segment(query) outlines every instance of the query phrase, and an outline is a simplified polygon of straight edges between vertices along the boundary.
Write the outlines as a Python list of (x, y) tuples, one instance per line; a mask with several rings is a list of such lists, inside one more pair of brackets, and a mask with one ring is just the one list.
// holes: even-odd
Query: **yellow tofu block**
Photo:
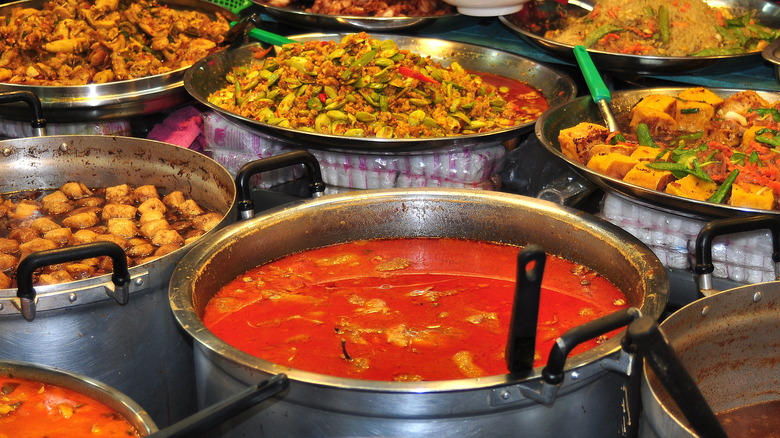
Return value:
[(692, 175), (688, 175), (683, 178), (669, 183), (666, 187), (665, 192), (670, 194), (692, 199), (706, 201), (716, 191), (718, 187), (717, 183), (706, 181)]
[(599, 145), (595, 145), (590, 148), (590, 152), (591, 156), (596, 155), (608, 153), (616, 153), (628, 156), (632, 155), (633, 152), (636, 148), (636, 146), (624, 144), (618, 144), (614, 145), (608, 144), (601, 144)]
[(704, 131), (706, 127), (715, 115), (715, 107), (707, 103), (692, 101), (679, 101), (676, 107), (675, 118), (679, 130), (690, 132)]
[(703, 87), (692, 87), (694, 88), (689, 88), (679, 93), (677, 97), (684, 100), (702, 102), (712, 105), (716, 105), (724, 101), (722, 98), (710, 90)]
[(645, 162), (641, 162), (628, 171), (622, 181), (650, 189), (663, 191), (670, 182), (674, 180), (674, 177), (672, 173), (668, 171), (653, 169), (647, 166)]
[(664, 112), (671, 115), (678, 100), (674, 96), (662, 95), (649, 95), (641, 100), (635, 105), (634, 109), (639, 108), (650, 108)]
[(640, 161), (662, 160), (666, 160), (671, 153), (667, 151), (662, 157), (657, 156), (661, 153), (662, 149), (657, 148), (648, 146), (638, 146), (633, 151), (630, 156)]
[[(765, 126), (750, 126), (743, 134), (741, 142), (741, 147), (748, 147), (751, 142), (755, 139), (757, 131), (766, 128)], [(771, 138), (773, 136), (770, 134), (762, 134)]]
[(604, 126), (587, 122), (581, 122), (573, 127), (564, 129), (559, 132), (558, 140), (563, 154), (567, 157), (580, 163), (586, 163), (590, 157), (590, 148), (592, 145), (603, 144), (606, 140), (610, 130)]
[(651, 135), (656, 135), (660, 133), (669, 133), (677, 131), (677, 122), (671, 114), (656, 108), (650, 107), (643, 107), (635, 106), (630, 113), (630, 126), (634, 131), (641, 122), (648, 126)]
[(617, 153), (602, 153), (604, 154), (593, 155), (587, 164), (587, 167), (604, 174), (619, 179), (623, 179), (627, 172), (631, 170), (634, 166), (638, 164), (638, 161), (628, 156)]
[(772, 189), (755, 184), (747, 183), (735, 183), (732, 187), (731, 195), (728, 204), (733, 206), (769, 210), (773, 210), (776, 200)]

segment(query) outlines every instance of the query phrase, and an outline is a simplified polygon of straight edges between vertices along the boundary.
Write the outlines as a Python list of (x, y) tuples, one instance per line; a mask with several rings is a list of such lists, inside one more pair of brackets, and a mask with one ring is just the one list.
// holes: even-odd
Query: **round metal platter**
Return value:
[[(581, 122), (589, 122), (604, 125), (603, 119), (597, 106), (589, 96), (583, 96), (549, 110), (536, 121), (535, 134), (545, 148), (570, 164), (583, 176), (606, 191), (627, 197), (633, 201), (643, 205), (675, 214), (702, 219), (710, 219), (714, 217), (728, 217), (744, 215), (763, 214), (780, 215), (780, 211), (745, 208), (696, 200), (638, 186), (597, 172), (566, 156), (562, 152), (558, 137), (561, 130), (572, 127)], [(652, 94), (675, 95), (686, 88), (652, 88), (613, 92), (610, 104), (612, 111), (619, 122), (626, 118), (631, 108), (644, 97)], [(709, 88), (723, 98), (745, 90)], [(780, 93), (756, 91), (762, 96), (771, 102), (780, 100)]]
[[(692, 56), (676, 57), (630, 55), (614, 53), (589, 49), (588, 52), (600, 70), (639, 75), (656, 75), (693, 74), (697, 73), (710, 74), (744, 69), (749, 65), (759, 65), (762, 61), (761, 52), (754, 52), (736, 55), (697, 57)], [(545, 31), (557, 28), (559, 20), (524, 20), (522, 11), (515, 14), (499, 17), (500, 21), (509, 29), (531, 44), (553, 56), (568, 62), (576, 62), (573, 53), (573, 46), (557, 42), (544, 37)], [(714, 7), (725, 7), (739, 11), (755, 10), (755, 18), (760, 24), (774, 28), (780, 28), (780, 7), (773, 2), (762, 0), (708, 0), (707, 3)], [(537, 10), (552, 17), (559, 17), (561, 9), (567, 14), (585, 15), (589, 10), (590, 4), (586, 1), (574, 0), (564, 5), (555, 0), (542, 0), (533, 3)]]
[(268, 15), (280, 21), (305, 28), (325, 28), (342, 29), (375, 32), (408, 30), (450, 18), (459, 16), (456, 12), (444, 15), (428, 16), (378, 17), (338, 15), (330, 15), (306, 12), (301, 6), (296, 7), (295, 2), (289, 7), (279, 7), (267, 5), (260, 1), (254, 2), (263, 8)]
[[(0, 92), (27, 90), (35, 93), (41, 101), (45, 118), (50, 122), (80, 122), (131, 117), (162, 112), (191, 100), (184, 87), (183, 81), (186, 67), (163, 74), (130, 80), (98, 84), (92, 84), (73, 86), (40, 86), (0, 83)], [(158, 0), (162, 3), (178, 9), (198, 10), (209, 13), (220, 12), (230, 20), (239, 18), (227, 9), (205, 0)], [(0, 117), (12, 120), (31, 121), (31, 113), (26, 105), (22, 103), (0, 105)], [(34, 8), (40, 9), (46, 0), (25, 0), (0, 6), (0, 15), (6, 15), (14, 7)]]
[[(410, 138), (396, 139), (361, 137), (351, 137), (310, 132), (276, 126), (238, 115), (208, 102), (208, 96), (227, 85), (226, 74), (234, 67), (258, 61), (253, 58), (254, 49), (260, 47), (256, 42), (231, 50), (216, 53), (199, 61), (184, 75), (185, 88), (195, 99), (215, 110), (249, 126), (315, 149), (389, 152), (416, 151), (502, 142), (531, 131), (534, 121), (508, 128), (484, 133), (435, 138)], [(572, 99), (577, 91), (574, 81), (565, 74), (518, 55), (481, 46), (436, 39), (391, 35), (373, 34), (372, 37), (384, 40), (393, 39), (400, 48), (428, 56), (446, 66), (455, 60), (467, 70), (488, 72), (521, 81), (541, 91), (551, 107)], [(324, 40), (340, 40), (344, 34), (307, 34), (289, 37), (297, 41)]]

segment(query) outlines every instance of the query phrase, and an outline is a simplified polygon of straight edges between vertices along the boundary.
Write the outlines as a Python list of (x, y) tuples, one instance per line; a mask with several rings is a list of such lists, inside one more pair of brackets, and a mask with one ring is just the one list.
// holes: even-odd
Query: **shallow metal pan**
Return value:
[[(268, 132), (315, 149), (375, 151), (413, 151), (437, 149), (509, 140), (531, 130), (534, 122), (530, 122), (513, 127), (484, 133), (437, 138), (395, 139), (349, 137), (309, 132), (276, 126), (241, 116), (208, 102), (208, 96), (227, 84), (226, 75), (234, 66), (247, 64), (253, 61), (253, 49), (258, 47), (256, 43), (211, 55), (196, 63), (184, 76), (185, 89), (197, 100), (210, 108), (251, 127)], [(372, 34), (374, 38), (394, 40), (400, 48), (430, 56), (434, 60), (448, 66), (451, 61), (458, 61), (465, 69), (488, 72), (522, 81), (541, 91), (551, 107), (572, 99), (576, 94), (576, 85), (569, 76), (521, 56), (487, 47), (436, 39), (394, 35)], [(296, 41), (325, 40), (339, 40), (345, 34), (307, 34), (290, 37)]]
[(258, 6), (262, 7), (267, 14), (279, 21), (306, 28), (320, 29), (324, 28), (379, 32), (388, 31), (406, 31), (459, 16), (456, 12), (450, 14), (431, 16), (410, 16), (388, 17), (335, 15), (320, 14), (308, 12), (294, 6), (288, 7), (278, 7), (267, 5), (260, 1), (254, 1)]
[[(79, 122), (133, 117), (139, 115), (160, 113), (191, 100), (183, 86), (184, 73), (188, 68), (182, 68), (167, 73), (136, 79), (99, 84), (93, 84), (73, 86), (37, 86), (0, 83), (0, 92), (29, 90), (39, 97), (48, 122)], [(227, 9), (205, 0), (160, 0), (161, 3), (182, 9), (191, 9), (213, 13), (218, 11), (231, 20), (239, 18)], [(23, 103), (0, 106), (0, 117), (12, 120), (28, 121), (30, 112), (21, 109), (26, 108)], [(0, 6), (0, 15), (6, 15), (13, 7), (41, 8), (46, 0), (24, 0)]]
[[(558, 138), (559, 132), (563, 129), (572, 127), (581, 122), (604, 123), (598, 108), (590, 96), (583, 96), (549, 110), (538, 119), (535, 128), (536, 136), (549, 151), (566, 161), (585, 177), (606, 191), (628, 197), (633, 201), (646, 206), (676, 214), (701, 219), (708, 219), (741, 215), (768, 214), (780, 215), (780, 211), (760, 210), (699, 201), (637, 186), (592, 170), (580, 163), (567, 157), (562, 153)], [(611, 108), (618, 121), (625, 117), (633, 106), (644, 97), (653, 94), (675, 95), (686, 88), (655, 88), (623, 91), (612, 93)], [(724, 97), (745, 90), (709, 88), (717, 94)], [(780, 93), (776, 93), (757, 91), (770, 102), (780, 100)]]
[[(760, 51), (736, 55), (697, 57), (690, 56), (678, 57), (648, 56), (621, 54), (595, 50), (587, 50), (600, 70), (640, 75), (658, 75), (689, 74), (711, 74), (745, 69), (747, 65), (759, 65), (762, 61)], [(557, 42), (544, 37), (545, 31), (556, 28), (556, 20), (546, 22), (535, 20), (531, 23), (523, 19), (522, 12), (499, 17), (500, 21), (509, 29), (525, 40), (551, 55), (574, 64), (573, 46)], [(760, 24), (775, 28), (780, 27), (780, 7), (771, 1), (761, 0), (708, 0), (707, 3), (713, 6), (756, 11), (756, 18)], [(555, 0), (543, 0), (535, 3), (535, 7), (549, 13), (554, 16), (556, 8), (562, 8), (569, 13), (584, 15), (590, 6), (588, 1), (571, 1), (565, 6)], [(532, 24), (541, 27), (531, 29)]]

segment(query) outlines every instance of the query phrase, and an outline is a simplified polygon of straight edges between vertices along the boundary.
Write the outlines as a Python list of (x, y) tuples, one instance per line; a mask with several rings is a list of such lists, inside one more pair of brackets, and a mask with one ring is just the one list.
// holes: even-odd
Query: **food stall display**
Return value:
[[(724, 288), (759, 283), (739, 298), (746, 307), (769, 303), (761, 285), (780, 276), (778, 149), (780, 145), (779, 4), (768, 0), (516, 1), (509, 15), (493, 16), (483, 2), (318, 0), (24, 0), (0, 5), (0, 92), (33, 92), (43, 109), (30, 118), (26, 102), (0, 104), (0, 156), (0, 275), (1, 359), (55, 367), (105, 382), (129, 395), (160, 426), (172, 424), (263, 380), (289, 376), (289, 386), (212, 431), (213, 436), (469, 436), (494, 435), (615, 437), (667, 436), (654, 403), (639, 352), (624, 337), (631, 322), (647, 316), (660, 322), (700, 299), (701, 282), (716, 282)], [(235, 223), (247, 200), (238, 200), (235, 179), (247, 162), (305, 151), (319, 164), (324, 190), (316, 200), (297, 199), (309, 165), (270, 169), (252, 177), (252, 197), (284, 196), (285, 204)], [(621, 128), (611, 133), (583, 84), (572, 51), (579, 44), (587, 49), (613, 92), (608, 103)], [(713, 219), (757, 218), (764, 227), (729, 225), (735, 233), (715, 238), (711, 262), (703, 265), (694, 257), (701, 233)], [(532, 334), (519, 340), (525, 355), (517, 354), (516, 328), (530, 316), (514, 307), (529, 298), (528, 281), (542, 290)], [(0, 423), (30, 407), (11, 400), (23, 382), (3, 383)], [(724, 296), (694, 306), (695, 314), (721, 326), (726, 312), (707, 310)], [(283, 35), (290, 43), (270, 44), (252, 39), (251, 29)], [(777, 378), (761, 394), (767, 406), (776, 405)], [(59, 404), (56, 412), (66, 417), (88, 405)], [(95, 242), (109, 254), (80, 255)], [(59, 250), (68, 248), (80, 256), (65, 261)], [(546, 259), (523, 259), (541, 247)], [(539, 199), (550, 194), (564, 206)]]

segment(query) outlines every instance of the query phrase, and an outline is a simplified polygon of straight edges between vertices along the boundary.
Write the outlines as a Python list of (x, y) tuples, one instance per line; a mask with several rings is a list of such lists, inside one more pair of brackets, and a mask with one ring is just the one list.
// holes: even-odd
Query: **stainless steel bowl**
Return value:
[(456, 13), (433, 16), (410, 16), (388, 17), (364, 16), (332, 15), (313, 13), (290, 7), (278, 7), (267, 5), (259, 1), (254, 1), (269, 15), (279, 21), (311, 29), (319, 29), (324, 28), (379, 32), (388, 31), (405, 31), (453, 18), (460, 15)]
[[(594, 62), (601, 70), (637, 75), (651, 75), (692, 74), (711, 74), (745, 69), (749, 65), (757, 65), (761, 63), (761, 53), (757, 52), (735, 55), (697, 57), (691, 56), (675, 57), (631, 55), (614, 53), (589, 49), (588, 51)], [(499, 17), (500, 21), (509, 29), (517, 34), (523, 39), (551, 55), (563, 60), (574, 63), (573, 46), (554, 41), (544, 37), (545, 31), (556, 28), (556, 21), (541, 22), (537, 20), (530, 22), (525, 19), (522, 12)], [(775, 28), (780, 27), (780, 7), (771, 1), (761, 0), (706, 0), (709, 5), (717, 7), (727, 7), (740, 10), (756, 10), (756, 20), (761, 24)], [(535, 7), (555, 17), (557, 8), (564, 8), (567, 14), (586, 14), (591, 6), (589, 2), (578, 0), (569, 2), (565, 6), (555, 0), (542, 0), (533, 3)]]
[[(79, 122), (123, 118), (162, 112), (192, 100), (183, 87), (184, 73), (189, 68), (182, 68), (167, 73), (136, 79), (106, 83), (71, 86), (40, 86), (0, 83), (0, 92), (28, 90), (33, 92), (40, 99), (47, 122)], [(231, 20), (239, 18), (227, 9), (206, 0), (160, 0), (160, 2), (177, 8), (198, 10), (209, 13), (219, 12)], [(23, 103), (0, 105), (0, 117), (12, 120), (29, 121), (29, 112)], [(46, 0), (23, 0), (0, 6), (0, 15), (6, 15), (11, 8), (20, 7), (41, 9)]]
[[(558, 139), (559, 131), (572, 127), (581, 122), (589, 122), (603, 124), (603, 118), (597, 106), (589, 96), (583, 96), (549, 110), (538, 119), (535, 128), (536, 135), (545, 148), (570, 164), (586, 178), (605, 190), (620, 195), (629, 197), (633, 202), (675, 214), (700, 219), (711, 219), (715, 217), (760, 214), (780, 214), (777, 210), (772, 211), (718, 204), (686, 198), (638, 186), (595, 171), (563, 154)], [(626, 116), (632, 107), (644, 97), (653, 94), (675, 95), (686, 88), (652, 88), (613, 92), (610, 105), (613, 113), (619, 119)], [(745, 90), (709, 88), (717, 94), (724, 97)], [(759, 91), (761, 95), (771, 102), (780, 100), (780, 93), (763, 92)]]
[[(207, 57), (195, 64), (184, 76), (185, 88), (195, 99), (214, 110), (251, 127), (268, 132), (315, 149), (358, 151), (378, 151), (393, 152), (427, 150), (475, 145), (491, 142), (499, 143), (511, 139), (531, 130), (534, 122), (530, 122), (513, 127), (484, 133), (437, 138), (421, 138), (395, 139), (350, 137), (302, 131), (273, 125), (239, 115), (208, 102), (208, 96), (227, 84), (226, 75), (234, 66), (245, 65), (253, 61), (253, 49), (257, 49), (258, 44), (248, 44), (237, 49), (220, 52)], [(568, 101), (576, 95), (576, 86), (571, 78), (560, 72), (518, 55), (486, 47), (438, 39), (393, 35), (373, 34), (378, 39), (393, 39), (400, 48), (427, 55), (446, 66), (455, 60), (467, 70), (488, 72), (522, 81), (541, 91), (551, 106)], [(329, 40), (340, 40), (344, 34), (307, 34), (290, 37), (296, 41)]]

